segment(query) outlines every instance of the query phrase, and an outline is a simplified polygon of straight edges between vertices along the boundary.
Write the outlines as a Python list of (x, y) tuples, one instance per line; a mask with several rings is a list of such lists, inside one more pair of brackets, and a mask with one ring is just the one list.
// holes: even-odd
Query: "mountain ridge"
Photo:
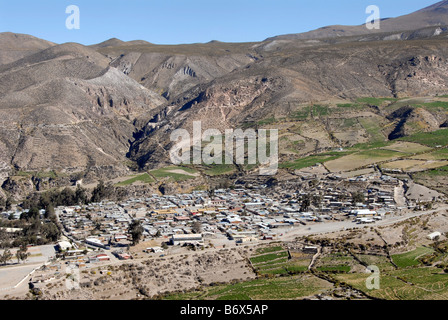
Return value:
[[(0, 185), (10, 176), (21, 172), (58, 171), (61, 175), (90, 181), (130, 174), (130, 167), (145, 170), (169, 165), (168, 151), (172, 145), (168, 135), (177, 128), (190, 130), (193, 121), (203, 121), (203, 129), (214, 128), (222, 130), (227, 128), (268, 126), (281, 128), (283, 137), (293, 137), (292, 142), (282, 142), (281, 161), (288, 161), (307, 154), (366, 142), (373, 138), (372, 133), (361, 124), (380, 123), (385, 129), (373, 136), (385, 140), (415, 131), (420, 123), (429, 123), (425, 128), (434, 129), (448, 122), (447, 114), (435, 109), (411, 111), (411, 116), (397, 113), (380, 104), (364, 104), (358, 109), (357, 98), (373, 97), (394, 99), (448, 95), (448, 27), (436, 25), (408, 31), (387, 31), (341, 37), (276, 39), (253, 43), (226, 43), (214, 41), (205, 44), (157, 45), (142, 41), (125, 42), (115, 38), (90, 46), (73, 43), (55, 44), (32, 37), (26, 38), (24, 56), (0, 64)], [(445, 11), (448, 0), (418, 11), (418, 15)], [(20, 49), (20, 38), (7, 33), (4, 39), (17, 39), (12, 47)], [(397, 18), (383, 20), (382, 24), (396, 25)], [(354, 127), (344, 127), (349, 118), (354, 123)]]

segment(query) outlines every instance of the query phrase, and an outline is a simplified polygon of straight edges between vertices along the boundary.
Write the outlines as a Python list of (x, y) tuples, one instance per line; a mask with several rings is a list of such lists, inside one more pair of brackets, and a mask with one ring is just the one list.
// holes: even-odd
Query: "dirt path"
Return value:
[(394, 188), (394, 199), (398, 207), (404, 207), (406, 206), (406, 202), (404, 186), (403, 182), (400, 180), (399, 182), (399, 186)]
[(321, 247), (318, 247), (318, 251), (313, 257), (308, 267), (308, 270), (311, 270), (316, 260), (320, 255), (321, 251)]

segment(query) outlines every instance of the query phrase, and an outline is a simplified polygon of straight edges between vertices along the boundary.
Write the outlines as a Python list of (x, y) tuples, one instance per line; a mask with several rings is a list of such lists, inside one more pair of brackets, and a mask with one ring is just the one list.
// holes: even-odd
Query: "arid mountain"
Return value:
[(109, 66), (109, 60), (93, 50), (78, 44), (68, 43), (50, 48), (12, 63), (0, 67), (0, 111), (2, 124), (0, 128), (1, 166), (7, 171), (12, 169), (29, 171), (56, 170), (71, 172), (86, 170), (86, 168), (115, 166), (114, 170), (118, 172), (124, 168), (123, 164), (135, 129), (132, 119), (164, 102), (163, 98), (153, 93), (114, 68)]
[[(163, 159), (168, 161), (167, 152), (172, 144), (169, 137), (172, 130), (178, 128), (191, 129), (193, 121), (202, 121), (203, 129), (214, 128), (221, 130), (253, 125), (264, 119), (286, 119), (291, 118), (316, 102), (337, 105), (339, 101), (352, 101), (360, 97), (409, 97), (443, 95), (448, 93), (446, 85), (448, 81), (448, 46), (445, 40), (421, 40), (405, 42), (398, 41), (345, 43), (336, 45), (277, 51), (264, 55), (263, 59), (251, 64), (246, 68), (235, 71), (206, 84), (199, 85), (173, 99), (150, 120), (142, 132), (141, 138), (132, 145), (131, 157), (142, 165), (154, 166)], [(325, 139), (309, 139), (303, 150), (323, 147), (339, 147), (340, 141)], [(355, 118), (354, 110), (348, 108), (341, 113), (333, 114), (335, 118)], [(325, 121), (331, 121), (332, 116), (327, 116), (322, 122), (321, 136), (329, 137), (332, 130), (328, 130)], [(446, 114), (433, 126), (437, 127), (446, 120)], [(384, 117), (388, 111), (384, 109), (379, 118), (387, 121)], [(365, 115), (369, 117), (376, 117), (376, 111)], [(313, 136), (305, 132), (301, 136)]]
[(167, 45), (139, 44), (134, 41), (116, 46), (105, 46), (98, 48), (99, 52), (112, 59), (111, 65), (148, 88), (157, 92), (168, 99), (182, 93), (198, 84), (207, 83), (228, 73), (244, 67), (258, 59), (254, 56), (255, 52), (250, 48), (252, 44), (230, 44), (215, 42), (204, 44), (178, 45)]
[[(443, 96), (448, 94), (448, 47), (444, 13), (448, 5), (447, 0), (410, 15), (382, 21), (381, 32), (364, 34), (349, 32), (336, 36), (327, 32), (273, 38), (259, 43), (223, 43), (215, 41), (204, 44), (174, 45), (157, 45), (142, 41), (125, 42), (114, 38), (93, 46), (70, 43), (57, 45), (28, 36), (3, 34), (0, 39), (23, 54), (16, 59), (0, 46), (0, 84), (0, 186), (10, 175), (53, 170), (66, 177), (110, 178), (129, 174), (129, 165), (147, 169), (169, 165), (170, 133), (177, 128), (191, 129), (194, 120), (202, 121), (203, 129), (214, 128), (222, 131), (228, 128), (270, 127), (279, 128), (281, 133), (280, 146), (282, 160), (291, 160), (313, 152), (348, 146), (363, 142), (387, 140), (420, 131), (431, 131), (447, 124), (447, 113), (436, 108), (428, 109), (405, 104), (396, 106), (386, 103), (357, 103), (359, 98), (373, 97), (390, 99)], [(381, 125), (381, 130), (368, 129), (369, 124)]]
[(284, 40), (299, 39), (303, 40), (312, 39), (333, 38), (359, 35), (363, 35), (375, 33), (382, 33), (389, 32), (398, 33), (401, 31), (407, 31), (420, 29), (432, 26), (444, 26), (448, 25), (448, 1), (445, 0), (420, 10), (400, 17), (383, 19), (380, 23), (380, 29), (374, 29), (370, 30), (366, 28), (365, 24), (357, 26), (347, 26), (337, 25), (324, 27), (319, 29), (299, 34), (293, 34), (277, 36), (267, 40)]
[(5, 64), (13, 62), (18, 60), (29, 55), (36, 53), (43, 50), (55, 45), (54, 43), (44, 40), (29, 35), (10, 33), (12, 32), (5, 32), (0, 34), (0, 64)]

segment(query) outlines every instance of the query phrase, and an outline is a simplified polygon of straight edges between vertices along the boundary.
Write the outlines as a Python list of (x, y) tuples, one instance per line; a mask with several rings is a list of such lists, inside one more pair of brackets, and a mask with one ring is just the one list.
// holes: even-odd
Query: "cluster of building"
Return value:
[[(158, 239), (166, 239), (166, 244), (177, 245), (191, 244), (204, 245), (207, 239), (224, 239), (241, 242), (276, 239), (283, 234), (284, 230), (305, 225), (310, 222), (324, 222), (330, 220), (348, 218), (352, 214), (362, 222), (368, 222), (364, 219), (380, 218), (389, 212), (396, 210), (393, 188), (389, 189), (371, 187), (361, 191), (365, 200), (361, 203), (354, 203), (352, 193), (334, 183), (323, 182), (307, 189), (283, 190), (275, 193), (269, 188), (237, 188), (216, 190), (212, 193), (207, 191), (194, 191), (188, 194), (164, 195), (154, 194), (148, 197), (139, 199), (131, 199), (119, 203), (111, 202), (94, 203), (87, 206), (63, 207), (57, 208), (56, 212), (65, 230), (65, 234), (75, 241), (82, 241), (89, 247), (108, 249), (115, 247), (127, 246), (130, 242), (129, 226), (133, 220), (139, 220), (143, 228), (143, 240)], [(307, 195), (312, 201), (305, 208), (302, 201)], [(339, 180), (338, 176), (332, 180)]]

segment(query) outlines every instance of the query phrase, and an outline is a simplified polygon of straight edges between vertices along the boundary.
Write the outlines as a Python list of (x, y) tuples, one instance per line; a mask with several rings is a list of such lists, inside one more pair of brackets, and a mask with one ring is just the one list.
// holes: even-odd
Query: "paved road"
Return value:
[(374, 224), (357, 224), (350, 220), (335, 222), (325, 222), (319, 223), (312, 225), (286, 230), (282, 233), (285, 234), (279, 240), (289, 241), (293, 240), (297, 237), (318, 234), (335, 232), (340, 231), (351, 228), (362, 228), (368, 226), (385, 226), (394, 224), (398, 222), (406, 220), (411, 218), (429, 214), (436, 212), (447, 210), (448, 206), (443, 206), (434, 210), (413, 212), (405, 215), (395, 215), (388, 217), (383, 220), (379, 221)]
[[(13, 287), (16, 285), (26, 276), (34, 269), (43, 265), (51, 257), (55, 255), (54, 245), (46, 245), (42, 246), (31, 247), (28, 251), (34, 256), (28, 258), (26, 262), (24, 263), (1, 267), (0, 270), (0, 291), (5, 290), (3, 289)], [(15, 252), (14, 249), (10, 251)], [(11, 261), (14, 261), (14, 257)], [(26, 280), (24, 283), (26, 284)]]

